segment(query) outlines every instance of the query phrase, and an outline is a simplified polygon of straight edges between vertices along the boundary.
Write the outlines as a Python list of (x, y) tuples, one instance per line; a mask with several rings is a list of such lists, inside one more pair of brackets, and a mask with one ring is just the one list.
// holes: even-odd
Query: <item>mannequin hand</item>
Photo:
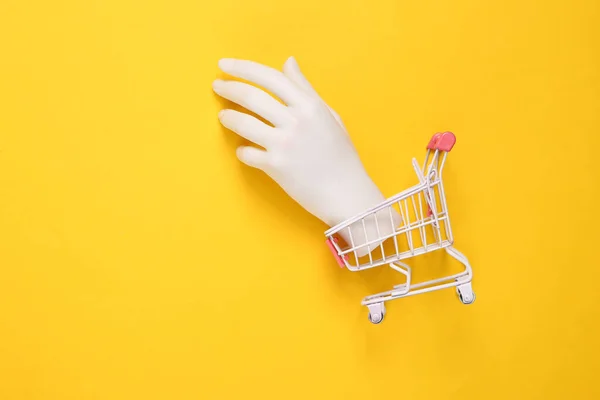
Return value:
[[(382, 202), (385, 198), (366, 172), (341, 120), (321, 99), (301, 72), (295, 59), (291, 58), (286, 61), (282, 72), (250, 61), (227, 59), (220, 60), (219, 67), (223, 72), (265, 88), (279, 98), (283, 104), (261, 89), (242, 82), (217, 80), (213, 84), (214, 91), (219, 95), (251, 111), (270, 122), (271, 126), (248, 114), (226, 109), (219, 112), (219, 119), (224, 126), (264, 149), (248, 146), (238, 147), (237, 156), (243, 163), (262, 170), (278, 183), (289, 195), (308, 211), (330, 226), (334, 226)], [(355, 245), (365, 243), (365, 233), (361, 223), (351, 229)], [(380, 225), (381, 234), (389, 234), (393, 228), (388, 214)], [(370, 241), (378, 237), (372, 222), (367, 228), (367, 235)], [(399, 221), (396, 214), (394, 224)]]

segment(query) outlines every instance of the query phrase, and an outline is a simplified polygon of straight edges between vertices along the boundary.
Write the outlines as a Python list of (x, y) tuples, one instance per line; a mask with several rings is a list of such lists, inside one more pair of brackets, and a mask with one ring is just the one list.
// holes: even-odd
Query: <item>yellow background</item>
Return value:
[[(1, 0), (0, 5), (0, 399), (224, 399), (228, 398), (429, 399), (599, 399), (598, 373), (600, 352), (599, 171), (595, 158), (600, 144), (600, 86), (599, 3), (595, 0), (553, 1), (387, 1), (171, 0), (43, 1)], [(463, 307), (450, 290), (390, 302), (384, 324), (371, 326), (359, 299), (399, 281), (398, 275), (381, 269), (358, 274), (339, 269), (323, 243), (324, 226), (305, 212), (264, 175), (240, 165), (233, 152), (241, 140), (219, 126), (216, 114), (225, 105), (210, 92), (219, 57), (240, 57), (278, 67), (293, 54), (316, 88), (344, 119), (369, 172), (388, 196), (416, 182), (409, 158), (423, 158), (425, 144), (435, 131), (453, 130), (459, 138), (446, 170), (446, 188), (458, 248), (472, 260), (477, 303)], [(447, 272), (456, 267), (448, 257), (435, 255), (413, 262), (418, 278)]]

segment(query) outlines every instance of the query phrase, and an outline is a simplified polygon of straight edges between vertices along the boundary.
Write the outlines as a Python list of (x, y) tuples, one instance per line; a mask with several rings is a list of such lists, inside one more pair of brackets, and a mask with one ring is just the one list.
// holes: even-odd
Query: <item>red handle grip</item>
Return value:
[(436, 133), (430, 140), (427, 146), (427, 149), (432, 150), (446, 151), (447, 152), (451, 151), (456, 142), (456, 136), (451, 132), (447, 131), (442, 133)]

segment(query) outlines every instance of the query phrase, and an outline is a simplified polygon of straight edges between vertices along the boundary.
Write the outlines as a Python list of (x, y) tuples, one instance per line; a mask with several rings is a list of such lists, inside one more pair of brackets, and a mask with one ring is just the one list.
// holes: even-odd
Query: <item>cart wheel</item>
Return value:
[(384, 314), (376, 314), (374, 319), (373, 314), (369, 313), (368, 316), (370, 322), (374, 324), (380, 324), (383, 320), (385, 316)]
[(470, 289), (470, 283), (468, 287), (465, 287), (461, 288), (465, 291), (464, 296), (460, 288), (456, 286), (456, 292), (461, 302), (466, 305), (472, 304), (475, 301), (476, 297), (475, 293)]
[(367, 306), (369, 310), (368, 318), (371, 323), (376, 324), (380, 324), (383, 320), (385, 316), (386, 311), (385, 306), (383, 302), (379, 303), (376, 303), (368, 305)]

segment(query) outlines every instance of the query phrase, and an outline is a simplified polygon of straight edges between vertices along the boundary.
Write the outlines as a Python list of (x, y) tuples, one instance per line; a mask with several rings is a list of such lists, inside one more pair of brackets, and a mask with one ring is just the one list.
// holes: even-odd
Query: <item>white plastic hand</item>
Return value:
[[(264, 88), (279, 98), (283, 104), (263, 90), (244, 82), (216, 80), (213, 85), (214, 91), (219, 95), (251, 111), (270, 122), (271, 126), (248, 114), (226, 109), (219, 112), (219, 119), (224, 126), (263, 148), (244, 146), (237, 149), (237, 156), (243, 163), (262, 170), (278, 183), (289, 195), (308, 211), (330, 226), (334, 226), (382, 202), (385, 198), (366, 172), (339, 116), (324, 103), (301, 72), (294, 58), (286, 60), (283, 72), (250, 61), (230, 59), (224, 59), (219, 62), (220, 70), (232, 76), (243, 79)], [(353, 240), (356, 246), (365, 242), (365, 233), (362, 225), (352, 228)], [(387, 215), (387, 223), (380, 227), (381, 234), (388, 234), (393, 228)], [(374, 226), (367, 226), (369, 241), (377, 237)], [(350, 237), (343, 237), (348, 242)]]

